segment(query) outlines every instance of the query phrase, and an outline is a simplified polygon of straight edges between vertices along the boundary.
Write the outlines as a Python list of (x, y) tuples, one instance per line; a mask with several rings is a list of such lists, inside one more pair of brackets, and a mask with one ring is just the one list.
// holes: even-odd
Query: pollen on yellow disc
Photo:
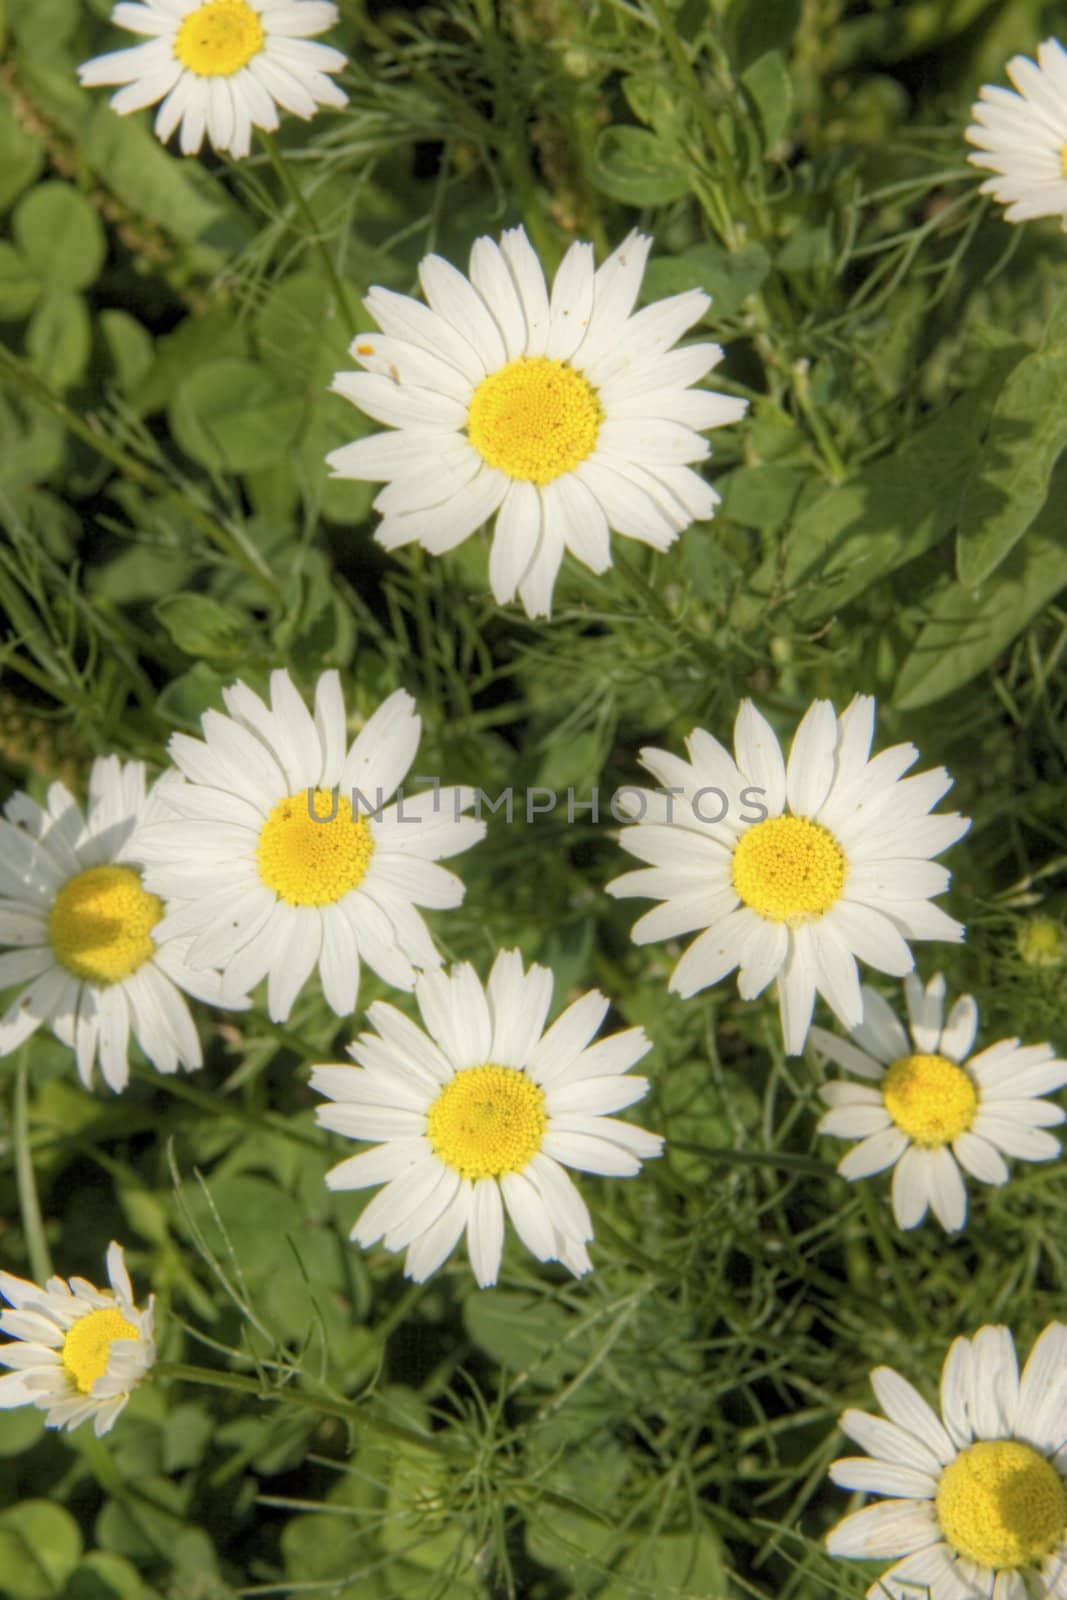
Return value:
[(470, 442), (488, 464), (517, 479), (544, 485), (577, 467), (595, 448), (603, 413), (595, 389), (576, 371), (562, 362), (544, 357), (521, 358), (512, 362), (482, 380), (468, 405), (467, 429)]
[(314, 790), (314, 817), (309, 810), (308, 791), (302, 790), (277, 803), (264, 823), (257, 848), (257, 862), (261, 881), (290, 905), (317, 906), (333, 904), (357, 887), (365, 875), (375, 846), (365, 817), (354, 816), (350, 801), (327, 790)]
[(990, 1569), (1010, 1569), (1043, 1561), (1067, 1531), (1067, 1492), (1062, 1478), (1049, 1461), (1030, 1445), (1014, 1440), (980, 1441), (961, 1453), (942, 1473), (936, 1497), (936, 1513), (947, 1542), (961, 1555)]
[(970, 1128), (978, 1108), (978, 1095), (973, 1081), (963, 1069), (940, 1054), (915, 1054), (895, 1061), (887, 1070), (881, 1086), (885, 1107), (899, 1128), (915, 1143), (926, 1148), (936, 1148), (949, 1143)]
[(140, 1340), (139, 1330), (115, 1308), (102, 1308), (90, 1312), (75, 1322), (66, 1334), (61, 1353), (62, 1365), (81, 1394), (90, 1394), (94, 1384), (106, 1371), (111, 1345), (118, 1340)]
[(161, 900), (143, 889), (139, 872), (127, 866), (107, 865), (88, 869), (69, 880), (57, 894), (50, 910), (48, 925), (50, 941), (58, 961), (80, 979), (106, 985), (126, 979), (154, 954), (156, 946), (150, 932), (163, 917)]
[(544, 1092), (522, 1070), (489, 1064), (460, 1071), (443, 1089), (427, 1113), (427, 1135), (437, 1157), (470, 1181), (522, 1171), (540, 1148), (547, 1126)]
[(795, 926), (822, 915), (839, 899), (849, 868), (842, 848), (826, 828), (807, 819), (787, 816), (760, 821), (742, 834), (735, 848), (732, 863), (732, 883), (743, 903), (765, 919)]
[(265, 33), (258, 13), (244, 0), (210, 0), (184, 18), (175, 36), (174, 49), (176, 57), (188, 70), (202, 77), (230, 76), (237, 72), (262, 50), (265, 42)]
[(1064, 177), (1067, 178), (1067, 144), (1061, 150), (1060, 154), (1061, 160), (1061, 170)]

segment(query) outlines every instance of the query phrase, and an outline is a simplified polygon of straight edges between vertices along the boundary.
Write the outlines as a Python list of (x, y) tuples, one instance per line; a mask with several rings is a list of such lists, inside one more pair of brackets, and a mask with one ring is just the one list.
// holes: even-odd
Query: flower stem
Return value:
[(16, 1165), (16, 1182), (23, 1229), (27, 1244), (31, 1275), (36, 1282), (42, 1284), (52, 1275), (52, 1264), (39, 1201), (29, 1137), (28, 1118), (28, 1061), (29, 1043), (21, 1047), (16, 1077), (14, 1109), (14, 1138)]
[(337, 308), (345, 323), (350, 340), (357, 332), (356, 320), (343, 283), (315, 217), (290, 168), (270, 133), (259, 130), (259, 140), (281, 185), (307, 230), (308, 237), (314, 245), (333, 293)]
[(282, 1114), (269, 1112), (260, 1113), (250, 1110), (231, 1096), (218, 1095), (190, 1084), (180, 1078), (162, 1075), (149, 1068), (134, 1068), (135, 1075), (152, 1086), (202, 1110), (215, 1117), (221, 1116), (239, 1122), (252, 1129), (281, 1137), (324, 1154), (327, 1148), (325, 1138), (296, 1127)]
[(181, 1363), (157, 1362), (153, 1371), (160, 1377), (248, 1394), (266, 1402), (281, 1403), (343, 1421), (362, 1431), (446, 1458), (461, 1459), (448, 1443), (433, 1435), (423, 1434), (373, 1413), (366, 1403), (329, 1399), (288, 1387), (270, 1388), (257, 1378)]

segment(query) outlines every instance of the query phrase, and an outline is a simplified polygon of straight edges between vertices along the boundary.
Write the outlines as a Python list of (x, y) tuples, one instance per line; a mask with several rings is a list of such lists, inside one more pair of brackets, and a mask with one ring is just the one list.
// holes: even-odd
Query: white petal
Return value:
[(490, 556), (489, 576), (492, 593), (498, 604), (506, 604), (511, 601), (533, 558), (541, 528), (541, 498), (533, 483), (515, 480), (511, 484), (501, 504), (496, 520)]
[(467, 1225), (472, 1203), (472, 1186), (466, 1182), (460, 1184), (449, 1205), (436, 1222), (413, 1242), (408, 1251), (405, 1263), (405, 1275), (417, 1282), (423, 1282), (439, 1267), (452, 1251)]
[(907, 1136), (895, 1127), (873, 1135), (853, 1147), (838, 1164), (837, 1171), (841, 1176), (854, 1181), (876, 1174), (894, 1165), (900, 1158), (908, 1146)]
[(440, 256), (430, 254), (419, 263), (419, 278), (426, 298), (433, 310), (455, 328), (474, 347), (488, 372), (505, 365), (508, 357), (501, 333), (484, 302), (470, 283), (453, 265)]
[(939, 973), (924, 987), (917, 975), (911, 973), (905, 983), (905, 992), (912, 1035), (917, 1051), (931, 1053), (938, 1051), (942, 1031), (943, 1005), (946, 988), (944, 977)]
[(888, 1500), (848, 1516), (828, 1534), (825, 1545), (831, 1554), (855, 1558), (893, 1557), (910, 1554), (938, 1541), (939, 1533), (932, 1508), (925, 1503), (908, 1500)]
[(956, 1451), (943, 1426), (930, 1406), (910, 1383), (889, 1367), (880, 1367), (871, 1372), (871, 1383), (878, 1401), (889, 1420), (913, 1434), (931, 1449), (940, 1461), (946, 1464), (954, 1458)]
[(964, 995), (957, 1000), (950, 1012), (941, 1034), (939, 1052), (956, 1062), (964, 1061), (973, 1047), (978, 1023), (978, 1008), (972, 996)]
[(865, 1457), (839, 1459), (830, 1465), (829, 1474), (831, 1481), (840, 1487), (902, 1498), (933, 1499), (937, 1490), (937, 1475), (914, 1467)]
[(812, 703), (798, 727), (791, 747), (787, 771), (787, 797), (789, 808), (795, 816), (810, 817), (819, 809), (828, 794), (835, 775), (834, 755), (838, 736), (838, 722), (833, 706), (829, 701), (817, 700)]
[(972, 1339), (974, 1370), (974, 1395), (973, 1420), (975, 1433), (982, 1439), (1000, 1439), (1012, 1437), (1016, 1430), (1016, 1419), (1019, 1407), (1019, 1373), (1013, 1338), (1009, 1330), (1000, 1326), (983, 1326)]
[(982, 1182), (1000, 1186), (1008, 1181), (1009, 1171), (1001, 1155), (991, 1143), (969, 1131), (961, 1134), (952, 1143), (953, 1153), (962, 1166), (973, 1176)]
[(499, 1272), (503, 1243), (503, 1210), (499, 1188), (494, 1178), (483, 1178), (474, 1184), (467, 1239), (469, 1256), (476, 1280), (480, 1287), (489, 1287), (495, 1283)]
[(786, 769), (779, 742), (770, 725), (750, 700), (744, 700), (739, 710), (735, 726), (735, 754), (738, 767), (750, 783), (763, 791), (765, 804), (771, 818), (780, 815), (785, 804), (786, 794)]
[(526, 974), (520, 951), (500, 951), (488, 978), (487, 993), (492, 1022), (491, 1060), (497, 1064), (519, 1068), (524, 1066), (541, 1037), (552, 997), (553, 975), (549, 969), (534, 964)]
[(572, 243), (556, 273), (550, 297), (550, 324), (545, 353), (550, 359), (566, 360), (571, 357), (584, 336), (592, 314), (594, 290), (594, 261), (592, 245), (583, 243)]
[(931, 1177), (930, 1164), (930, 1152), (913, 1145), (904, 1151), (894, 1170), (892, 1188), (892, 1201), (895, 1220), (900, 1228), (910, 1230), (919, 1224), (926, 1214), (931, 1199), (930, 1190)]

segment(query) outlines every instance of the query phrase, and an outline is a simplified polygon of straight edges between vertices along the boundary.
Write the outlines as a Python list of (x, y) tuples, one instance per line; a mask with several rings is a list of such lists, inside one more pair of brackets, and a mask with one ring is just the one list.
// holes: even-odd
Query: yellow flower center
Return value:
[(1061, 148), (1061, 169), (1064, 177), (1067, 178), (1067, 145)]
[(68, 881), (54, 898), (48, 921), (49, 938), (58, 961), (80, 979), (101, 984), (110, 984), (127, 978), (155, 954), (156, 946), (150, 932), (164, 915), (160, 899), (142, 889), (139, 872), (127, 866), (107, 865), (88, 869)]
[(761, 821), (743, 833), (734, 850), (732, 866), (732, 884), (743, 902), (763, 918), (795, 926), (823, 915), (839, 899), (849, 868), (843, 849), (827, 829), (807, 819), (787, 816)]
[(936, 1497), (936, 1511), (946, 1540), (959, 1554), (981, 1565), (995, 1570), (1042, 1562), (1067, 1531), (1067, 1495), (1063, 1480), (1050, 1462), (1029, 1445), (1011, 1440), (978, 1442), (960, 1454), (942, 1473)]
[(577, 371), (558, 360), (543, 357), (521, 358), (512, 362), (482, 380), (469, 404), (467, 425), (470, 442), (487, 463), (513, 478), (545, 484), (575, 468), (594, 451), (603, 414), (596, 391)]
[(443, 1089), (428, 1111), (427, 1132), (432, 1148), (439, 1158), (463, 1177), (472, 1180), (522, 1171), (540, 1148), (547, 1126), (543, 1091), (519, 1069), (490, 1064), (460, 1071)]
[(937, 1148), (949, 1143), (970, 1128), (978, 1109), (978, 1095), (972, 1079), (960, 1066), (939, 1054), (916, 1054), (896, 1060), (887, 1070), (882, 1085), (884, 1104), (897, 1126), (917, 1144), (926, 1148)]
[(111, 1345), (118, 1340), (139, 1340), (140, 1336), (137, 1328), (126, 1319), (119, 1309), (96, 1309), (80, 1318), (67, 1332), (61, 1354), (63, 1367), (81, 1394), (91, 1394), (94, 1383), (106, 1372)]
[(195, 74), (205, 77), (230, 76), (238, 71), (263, 49), (265, 41), (264, 29), (258, 13), (244, 0), (210, 0), (184, 18), (174, 39), (175, 54), (182, 65)]
[(366, 874), (375, 845), (365, 817), (354, 817), (350, 801), (338, 795), (336, 805), (331, 790), (314, 790), (314, 818), (309, 811), (307, 790), (289, 796), (274, 807), (261, 830), (256, 858), (262, 882), (289, 904), (318, 906), (336, 903), (358, 885)]

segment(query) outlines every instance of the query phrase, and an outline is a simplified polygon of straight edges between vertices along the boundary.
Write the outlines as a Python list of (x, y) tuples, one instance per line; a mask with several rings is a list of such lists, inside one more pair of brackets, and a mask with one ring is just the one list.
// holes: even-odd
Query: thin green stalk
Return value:
[(332, 290), (340, 314), (343, 318), (350, 338), (354, 337), (357, 331), (356, 319), (351, 307), (344, 285), (319, 227), (290, 167), (279, 150), (272, 134), (259, 130), (260, 142), (281, 185), (307, 230), (307, 236), (314, 245)]
[(862, 1183), (858, 1187), (861, 1204), (869, 1230), (879, 1254), (893, 1281), (894, 1289), (900, 1301), (906, 1308), (916, 1333), (924, 1332), (927, 1324), (906, 1274), (894, 1242), (887, 1230), (883, 1213), (868, 1186)]
[(795, 397), (822, 454), (831, 478), (835, 483), (841, 483), (848, 477), (848, 471), (825, 425), (812, 396), (808, 377), (809, 363), (805, 358), (794, 363), (791, 372)]
[(70, 409), (28, 366), (0, 344), (0, 375), (6, 376), (21, 390), (28, 393), (62, 422), (66, 429), (115, 466), (129, 479), (171, 503), (218, 548), (264, 586), (274, 600), (282, 598), (282, 587), (258, 550), (240, 531), (223, 527), (174, 486), (160, 473), (148, 467), (112, 442), (102, 431)]
[[(710, 104), (664, 0), (650, 0), (650, 4), (675, 71), (695, 110), (705, 137), (717, 163), (717, 176), (728, 196), (732, 209), (745, 221), (758, 227), (758, 215), (743, 187), (735, 177), (736, 162), (718, 122), (716, 113)], [(736, 237), (725, 240), (732, 249), (743, 241), (743, 234), (737, 233)]]
[(465, 1460), (446, 1442), (432, 1435), (425, 1435), (373, 1413), (366, 1403), (326, 1399), (289, 1386), (273, 1389), (266, 1387), (259, 1379), (183, 1363), (157, 1362), (154, 1369), (158, 1377), (251, 1395), (265, 1402), (286, 1404), (345, 1422), (362, 1431), (442, 1457), (457, 1460)]
[(475, 10), (482, 32), (494, 85), (494, 107), (503, 134), (501, 153), (517, 197), (527, 230), (542, 263), (553, 271), (560, 260), (559, 242), (542, 209), (528, 152), (528, 139), (524, 121), (525, 109), (516, 92), (515, 76), (509, 65), (503, 40), (498, 29), (493, 0), (475, 0)]
[(815, 1157), (773, 1151), (747, 1150), (724, 1147), (710, 1147), (684, 1140), (671, 1139), (669, 1148), (720, 1160), (725, 1164), (764, 1166), (803, 1173), (815, 1177), (826, 1178), (827, 1166)]
[(52, 1274), (52, 1264), (36, 1184), (28, 1127), (28, 1067), (29, 1043), (20, 1049), (16, 1078), (13, 1122), (16, 1168), (16, 1181), (22, 1225), (28, 1251), (31, 1275), (36, 1282), (43, 1284)]

